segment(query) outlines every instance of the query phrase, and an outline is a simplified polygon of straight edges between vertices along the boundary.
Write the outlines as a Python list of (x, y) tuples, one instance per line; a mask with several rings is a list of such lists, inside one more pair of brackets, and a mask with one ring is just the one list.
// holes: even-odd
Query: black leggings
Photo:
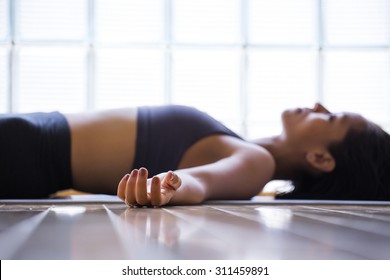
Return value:
[(72, 182), (70, 156), (70, 130), (67, 122), (64, 116), (57, 112), (47, 113), (13, 114), (0, 115), (0, 199), (44, 198), (59, 190), (72, 187)]

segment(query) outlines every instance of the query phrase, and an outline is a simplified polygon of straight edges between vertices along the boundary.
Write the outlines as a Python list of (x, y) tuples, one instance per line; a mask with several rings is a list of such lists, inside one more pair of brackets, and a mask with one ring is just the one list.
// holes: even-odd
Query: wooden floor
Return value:
[(59, 200), (33, 201), (0, 201), (0, 259), (390, 259), (390, 203), (359, 203), (311, 202), (293, 201), (288, 203), (271, 201), (213, 202), (199, 206), (178, 206), (155, 209), (151, 208), (128, 208), (112, 199), (70, 200)]

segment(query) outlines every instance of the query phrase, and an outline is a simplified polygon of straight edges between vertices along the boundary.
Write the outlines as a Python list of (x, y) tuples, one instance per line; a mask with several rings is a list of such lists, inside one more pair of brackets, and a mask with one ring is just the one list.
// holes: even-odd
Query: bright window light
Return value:
[(6, 112), (7, 108), (8, 101), (7, 97), (8, 87), (8, 76), (9, 72), (8, 67), (8, 57), (9, 57), (8, 53), (9, 53), (7, 48), (5, 47), (1, 47), (0, 45), (0, 113), (2, 113)]
[(164, 100), (164, 54), (163, 50), (157, 49), (133, 49), (124, 48), (122, 49), (99, 49), (96, 54), (96, 77), (95, 81), (96, 89), (96, 108), (101, 109), (105, 108), (124, 107), (130, 107), (144, 105), (154, 105), (161, 104)]
[(95, 35), (98, 42), (107, 44), (136, 42), (139, 43), (146, 43), (150, 42), (154, 43), (163, 41), (164, 37), (164, 1), (158, 0), (99, 0), (95, 1), (96, 23)]
[(390, 38), (390, 1), (386, 0), (329, 0), (323, 1), (324, 13), (325, 40), (328, 45), (379, 45), (389, 46)]
[(248, 116), (250, 120), (257, 121), (265, 121), (267, 122), (280, 119), (280, 113), (287, 108), (298, 106), (312, 106), (316, 98), (316, 89), (317, 83), (316, 79), (317, 55), (314, 51), (310, 52), (305, 50), (253, 50), (249, 54), (248, 89)]
[(240, 80), (240, 50), (225, 50), (217, 49), (213, 50), (201, 49), (199, 50), (179, 49), (173, 51), (173, 84), (172, 88), (173, 94), (173, 102), (197, 107), (209, 113), (213, 116), (221, 120), (228, 120), (230, 121), (239, 119), (239, 102)]
[(390, 118), (390, 112), (389, 108), (390, 102), (390, 96), (389, 92), (390, 86), (390, 73), (389, 52), (386, 50), (381, 51), (363, 50), (347, 51), (343, 50), (333, 50), (325, 52), (325, 62), (324, 81), (325, 89), (324, 94), (326, 103), (333, 109), (337, 111), (352, 111), (362, 114), (376, 122), (383, 123), (388, 122)]
[(87, 0), (0, 0), (0, 112), (62, 111), (69, 112), (120, 107), (177, 103), (196, 107), (206, 112), (248, 138), (267, 136), (280, 132), (280, 113), (287, 108), (312, 105), (318, 100), (334, 111), (355, 111), (371, 119), (390, 131), (390, 1), (386, 0)]
[(0, 0), (0, 41), (4, 40), (8, 37), (9, 33), (8, 29), (9, 25), (9, 4), (8, 0)]
[(258, 44), (275, 45), (279, 44), (294, 45), (312, 45), (316, 43), (318, 25), (317, 16), (317, 9), (318, 2), (311, 0), (297, 0), (293, 1), (289, 0), (249, 0), (248, 19), (249, 17), (249, 42), (252, 44)]
[(317, 98), (316, 92), (317, 80), (317, 54), (315, 51), (297, 50), (274, 50), (252, 50), (249, 52), (248, 81), (248, 99), (247, 114), (248, 126), (247, 133), (249, 138), (257, 138), (277, 134), (281, 132), (281, 114), (286, 108), (290, 108), (306, 106), (309, 107), (313, 105)]
[(16, 34), (20, 40), (34, 40), (51, 41), (56, 40), (60, 41), (73, 40), (84, 40), (87, 34), (87, 0), (68, 0), (64, 1), (42, 0), (19, 0), (14, 2), (16, 3)]
[(21, 47), (17, 52), (18, 67), (16, 71), (16, 85), (15, 98), (17, 98), (17, 111), (50, 111), (59, 108), (64, 111), (70, 112), (83, 110), (85, 107), (86, 98), (85, 94), (86, 90), (86, 72), (85, 65), (86, 53), (83, 48), (71, 47)]
[(173, 24), (172, 29), (174, 41), (178, 43), (192, 43), (219, 44), (223, 43), (228, 44), (240, 43), (240, 26), (241, 22), (240, 13), (241, 9), (240, 4), (243, 1), (235, 0), (173, 0), (172, 20)]

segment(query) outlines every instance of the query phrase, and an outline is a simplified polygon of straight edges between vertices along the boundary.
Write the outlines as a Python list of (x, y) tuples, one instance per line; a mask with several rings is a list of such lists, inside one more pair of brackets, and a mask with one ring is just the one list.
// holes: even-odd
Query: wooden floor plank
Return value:
[[(27, 218), (25, 218), (20, 221), (18, 220), (13, 222), (12, 225), (0, 233), (0, 243), (1, 247), (0, 254), (0, 259), (13, 259), (17, 258), (17, 253), (25, 244), (29, 244), (31, 241), (31, 237), (33, 234), (39, 227), (42, 222), (49, 213), (49, 209), (38, 213)], [(13, 211), (8, 211), (7, 215), (14, 214)]]
[(43, 221), (30, 237), (29, 241), (19, 250), (15, 256), (16, 259), (120, 259), (125, 258), (123, 251), (112, 227), (106, 212), (101, 205), (68, 205), (64, 206), (53, 206)]
[[(271, 228), (278, 228), (282, 231), (286, 231), (310, 240), (325, 244), (333, 248), (352, 253), (367, 259), (375, 258), (390, 259), (390, 239), (387, 233), (377, 233), (366, 228), (363, 230), (346, 226), (350, 221), (350, 217), (343, 219), (338, 218), (338, 223), (329, 223), (328, 220), (335, 218), (325, 213), (313, 219), (313, 217), (308, 218), (310, 214), (310, 210), (302, 214), (301, 206), (280, 207), (270, 206), (261, 206), (256, 208), (254, 212), (251, 206), (241, 207), (219, 206), (219, 208), (230, 211), (231, 215), (236, 215), (253, 220), (258, 221)], [(380, 224), (377, 222), (365, 221), (374, 227)], [(359, 227), (363, 228), (364, 224)]]

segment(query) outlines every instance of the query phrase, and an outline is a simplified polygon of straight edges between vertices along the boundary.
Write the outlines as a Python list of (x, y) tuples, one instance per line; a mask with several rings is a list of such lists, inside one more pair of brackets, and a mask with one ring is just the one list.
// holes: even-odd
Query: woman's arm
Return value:
[(119, 184), (118, 189), (118, 196), (129, 205), (151, 205), (158, 206), (166, 204), (197, 204), (209, 199), (248, 199), (260, 192), (266, 183), (270, 181), (273, 175), (275, 164), (271, 155), (264, 149), (255, 145), (230, 137), (221, 137), (220, 139), (223, 150), (223, 157), (219, 160), (209, 164), (173, 171), (157, 175), (151, 179), (147, 179), (147, 169), (134, 170), (131, 174), (124, 177)]

